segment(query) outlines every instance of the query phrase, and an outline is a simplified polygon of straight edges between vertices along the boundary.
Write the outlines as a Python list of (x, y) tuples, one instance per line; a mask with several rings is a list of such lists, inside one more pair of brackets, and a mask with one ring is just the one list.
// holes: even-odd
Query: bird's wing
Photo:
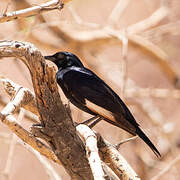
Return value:
[[(134, 135), (136, 134), (144, 140), (144, 141), (152, 150), (157, 156), (161, 156), (159, 152), (153, 144), (140, 128), (138, 124), (126, 106), (117, 94), (102, 80), (92, 72), (90, 70), (83, 68), (76, 68), (71, 67), (63, 76), (61, 80), (63, 81), (63, 86), (71, 97), (75, 99), (76, 102), (78, 102), (79, 106), (85, 106), (93, 112), (102, 116), (110, 123), (122, 128), (123, 129)], [(57, 80), (58, 82), (58, 75)]]
[(81, 103), (93, 112), (98, 114), (117, 123), (117, 118), (116, 120), (114, 114), (118, 115), (124, 122), (125, 118), (131, 125), (138, 126), (138, 125), (134, 118), (126, 106), (116, 93), (102, 80), (96, 75), (91, 71), (85, 68), (77, 68), (73, 67), (63, 75), (63, 81), (64, 85), (73, 98), (75, 98), (77, 102)]

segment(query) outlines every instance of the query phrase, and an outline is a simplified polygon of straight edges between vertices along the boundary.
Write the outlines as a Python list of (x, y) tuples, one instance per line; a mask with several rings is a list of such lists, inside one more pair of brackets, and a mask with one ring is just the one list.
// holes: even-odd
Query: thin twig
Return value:
[(3, 12), (3, 16), (4, 15), (7, 13), (9, 6), (11, 2), (11, 0), (8, 0), (6, 7)]
[(168, 13), (169, 13), (169, 9), (167, 7), (163, 6), (164, 7), (161, 7), (154, 12), (151, 16), (146, 19), (135, 24), (128, 27), (127, 30), (127, 32), (130, 36), (130, 34), (134, 34), (139, 33), (153, 27), (158, 24), (166, 17), (167, 17)]
[(128, 64), (127, 66), (128, 61), (127, 63), (128, 48), (128, 38), (126, 36), (126, 32), (125, 29), (123, 34), (122, 41), (122, 58), (120, 62), (121, 66), (120, 70), (121, 68), (122, 80), (121, 86), (122, 84), (121, 91), (121, 96), (123, 100), (125, 94), (124, 93), (126, 89), (127, 74), (127, 70)]
[(112, 11), (108, 18), (108, 20), (107, 20), (109, 25), (115, 25), (118, 21), (118, 20), (126, 9), (131, 1), (132, 0), (124, 0), (126, 1), (122, 0), (119, 0), (115, 5), (115, 6)]
[(119, 143), (115, 145), (114, 145), (117, 150), (119, 150), (120, 146), (130, 141), (134, 140), (139, 136), (133, 136), (133, 137), (123, 140)]

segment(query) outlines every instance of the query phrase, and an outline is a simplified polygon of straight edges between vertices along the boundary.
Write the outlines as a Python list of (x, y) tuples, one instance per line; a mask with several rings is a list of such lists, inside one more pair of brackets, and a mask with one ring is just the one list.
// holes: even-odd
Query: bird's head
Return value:
[(64, 69), (68, 67), (74, 66), (79, 67), (83, 67), (83, 65), (80, 60), (77, 56), (69, 52), (58, 52), (53, 55), (49, 56), (44, 56), (44, 58), (53, 62), (57, 65), (58, 69)]

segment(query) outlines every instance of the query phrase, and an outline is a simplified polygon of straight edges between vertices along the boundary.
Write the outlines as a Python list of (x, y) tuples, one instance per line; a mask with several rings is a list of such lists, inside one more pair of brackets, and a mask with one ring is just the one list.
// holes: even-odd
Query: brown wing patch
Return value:
[(115, 118), (111, 112), (95, 104), (91, 102), (86, 99), (85, 98), (86, 107), (92, 111), (93, 112), (100, 115), (101, 116), (114, 122), (117, 123), (117, 120), (116, 122)]
[(87, 105), (85, 106), (93, 112), (100, 115), (101, 116), (105, 118), (104, 120), (118, 127), (123, 129), (133, 135), (136, 135), (136, 127), (135, 127), (129, 122), (125, 119), (119, 114), (120, 115), (116, 114), (116, 115), (111, 113), (111, 112), (91, 102), (86, 99), (85, 100), (86, 104)]
[[(133, 135), (136, 135), (136, 128), (130, 123), (125, 119), (120, 116), (122, 115), (114, 115), (109, 111), (91, 102), (86, 99), (85, 101), (86, 103), (86, 107), (92, 111), (93, 112), (100, 115), (101, 116), (105, 118), (104, 120), (118, 127), (123, 129)], [(115, 116), (119, 116), (117, 117)]]

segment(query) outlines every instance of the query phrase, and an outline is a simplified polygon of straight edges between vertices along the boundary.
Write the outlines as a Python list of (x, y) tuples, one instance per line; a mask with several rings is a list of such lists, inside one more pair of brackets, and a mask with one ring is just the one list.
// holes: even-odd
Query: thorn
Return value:
[(119, 143), (114, 145), (114, 146), (118, 151), (120, 147), (122, 144), (123, 144), (136, 139), (138, 136), (133, 136), (133, 137), (123, 140)]

